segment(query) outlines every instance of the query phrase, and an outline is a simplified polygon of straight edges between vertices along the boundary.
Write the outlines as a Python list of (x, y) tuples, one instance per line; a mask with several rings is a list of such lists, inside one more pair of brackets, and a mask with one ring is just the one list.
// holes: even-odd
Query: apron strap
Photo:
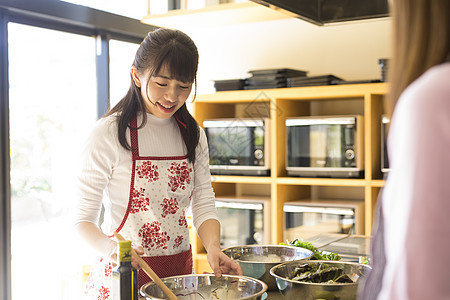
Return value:
[(138, 137), (137, 122), (137, 117), (135, 116), (131, 119), (130, 124), (130, 138), (131, 142), (132, 152), (133, 159), (135, 159), (140, 156), (139, 155)]

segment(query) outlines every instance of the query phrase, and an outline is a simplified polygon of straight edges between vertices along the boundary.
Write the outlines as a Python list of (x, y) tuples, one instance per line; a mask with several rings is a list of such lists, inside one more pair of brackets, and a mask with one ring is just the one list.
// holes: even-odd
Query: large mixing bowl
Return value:
[[(270, 274), (275, 278), (277, 286), (284, 299), (294, 299), (298, 300), (305, 299), (328, 299), (353, 300), (357, 298), (357, 294), (359, 279), (367, 275), (371, 268), (370, 266), (363, 264), (351, 262), (332, 261), (324, 260), (307, 260), (303, 261), (297, 261), (280, 264), (274, 267), (270, 270)], [(306, 264), (310, 265), (315, 264), (327, 264), (334, 267), (343, 268), (345, 274), (347, 274), (355, 283), (311, 283), (298, 281), (289, 279), (292, 278), (296, 267), (301, 266)]]
[(291, 261), (305, 259), (310, 259), (313, 255), (312, 251), (304, 248), (291, 246), (279, 245), (246, 245), (244, 246), (236, 246), (227, 248), (222, 250), (225, 254), (237, 262), (241, 267), (244, 275), (261, 280), (267, 284), (269, 292), (278, 288), (274, 277), (270, 275), (270, 269), (275, 266), (281, 263)]
[[(191, 274), (187, 275), (183, 275), (163, 278), (161, 279), (174, 294), (181, 300), (185, 299), (194, 300), (217, 299), (250, 299), (261, 300), (267, 289), (266, 284), (259, 280), (243, 276), (224, 275), (217, 277), (213, 274)], [(160, 288), (153, 282), (149, 282), (141, 287), (140, 292), (142, 296), (144, 296), (146, 300), (150, 300), (168, 299)]]

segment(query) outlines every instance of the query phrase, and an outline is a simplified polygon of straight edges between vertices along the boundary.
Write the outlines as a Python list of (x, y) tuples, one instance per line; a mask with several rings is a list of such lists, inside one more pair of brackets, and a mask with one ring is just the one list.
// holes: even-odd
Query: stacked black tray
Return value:
[(246, 84), (246, 80), (244, 79), (229, 79), (227, 80), (216, 80), (214, 85), (217, 92), (218, 91), (222, 91), (239, 90), (243, 90)]
[(264, 89), (279, 88), (288, 87), (288, 80), (292, 78), (305, 77), (307, 73), (306, 71), (297, 70), (295, 69), (284, 68), (282, 69), (271, 69), (253, 70), (248, 72), (253, 75), (247, 79), (247, 84), (244, 89)]
[(326, 75), (307, 77), (302, 77), (290, 78), (288, 81), (288, 87), (294, 87), (315, 86), (327, 85), (338, 84), (344, 82), (344, 80), (336, 76), (329, 74), (330, 75)]

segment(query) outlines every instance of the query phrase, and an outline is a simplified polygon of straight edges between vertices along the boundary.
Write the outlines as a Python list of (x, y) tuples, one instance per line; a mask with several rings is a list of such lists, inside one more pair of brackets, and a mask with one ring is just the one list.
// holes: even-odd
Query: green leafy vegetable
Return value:
[(338, 266), (334, 266), (326, 264), (306, 264), (296, 268), (293, 275), (292, 280), (313, 283), (353, 283), (353, 281), (344, 271), (342, 267)]
[(336, 261), (341, 259), (341, 257), (336, 253), (325, 253), (321, 251), (314, 246), (309, 242), (301, 240), (302, 239), (296, 239), (287, 244), (285, 243), (280, 243), (280, 245), (285, 245), (299, 247), (307, 249), (313, 252), (313, 257), (310, 259), (317, 260), (331, 260)]

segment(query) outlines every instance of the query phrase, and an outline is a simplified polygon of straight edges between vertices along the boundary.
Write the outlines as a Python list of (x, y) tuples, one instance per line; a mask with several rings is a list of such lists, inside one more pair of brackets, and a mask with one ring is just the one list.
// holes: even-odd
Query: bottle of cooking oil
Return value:
[(119, 241), (118, 253), (118, 257), (119, 263), (117, 267), (113, 269), (112, 274), (112, 300), (138, 300), (138, 277), (137, 270), (132, 266), (131, 261), (131, 241)]

